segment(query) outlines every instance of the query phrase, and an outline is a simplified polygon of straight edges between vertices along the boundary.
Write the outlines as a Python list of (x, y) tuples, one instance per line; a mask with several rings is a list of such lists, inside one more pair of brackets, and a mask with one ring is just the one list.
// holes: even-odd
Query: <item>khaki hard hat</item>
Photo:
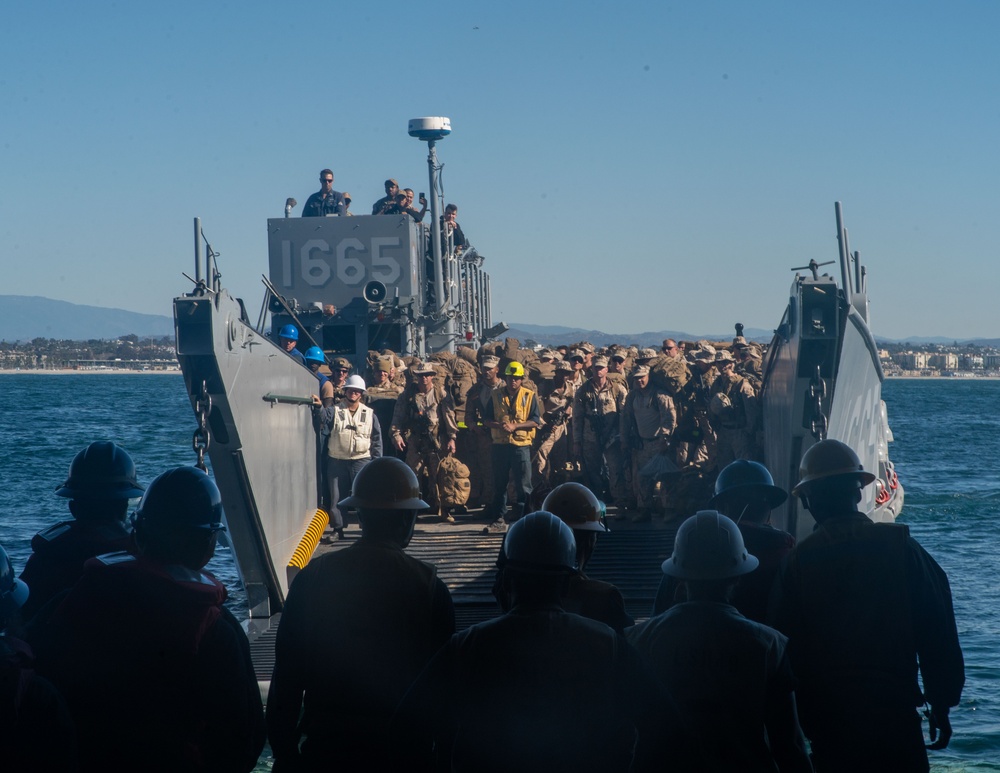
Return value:
[(827, 439), (818, 442), (809, 448), (801, 458), (799, 470), (800, 480), (792, 490), (792, 495), (801, 496), (807, 493), (811, 485), (818, 481), (838, 477), (855, 478), (861, 488), (871, 484), (877, 476), (865, 470), (857, 453), (843, 442), (833, 439)]
[(371, 461), (359, 471), (353, 483), (351, 495), (338, 503), (338, 507), (355, 507), (386, 510), (420, 510), (429, 506), (420, 496), (419, 483), (413, 470), (402, 461), (393, 457), (381, 457)]
[(542, 506), (542, 510), (553, 513), (571, 528), (576, 530), (605, 532), (609, 531), (604, 518), (605, 508), (589, 488), (576, 482), (568, 482), (555, 487), (546, 497)]

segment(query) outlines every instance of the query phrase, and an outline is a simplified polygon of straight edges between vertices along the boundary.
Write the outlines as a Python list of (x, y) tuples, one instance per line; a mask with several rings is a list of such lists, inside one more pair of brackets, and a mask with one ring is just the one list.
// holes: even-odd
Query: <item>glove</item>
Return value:
[(930, 750), (938, 750), (947, 748), (953, 733), (949, 717), (949, 707), (936, 707), (931, 705), (930, 709), (923, 712), (929, 721), (929, 735), (931, 743), (925, 747)]

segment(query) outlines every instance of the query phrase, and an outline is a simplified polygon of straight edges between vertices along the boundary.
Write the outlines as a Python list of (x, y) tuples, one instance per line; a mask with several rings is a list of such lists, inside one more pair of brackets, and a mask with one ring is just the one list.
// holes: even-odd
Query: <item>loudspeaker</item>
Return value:
[(366, 301), (371, 304), (375, 304), (383, 302), (387, 296), (387, 289), (385, 284), (377, 280), (371, 280), (365, 286), (363, 292), (363, 296)]

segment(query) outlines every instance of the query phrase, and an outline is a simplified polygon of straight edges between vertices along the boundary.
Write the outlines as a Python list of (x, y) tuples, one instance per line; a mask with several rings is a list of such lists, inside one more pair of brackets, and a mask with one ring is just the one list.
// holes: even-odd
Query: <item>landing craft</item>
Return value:
[[(401, 355), (425, 356), (491, 340), (508, 329), (502, 322), (492, 325), (490, 279), (475, 248), (459, 252), (437, 226), (444, 202), (435, 145), (451, 131), (447, 118), (411, 120), (410, 135), (427, 143), (431, 210), (429, 223), (414, 223), (409, 216), (293, 217), (294, 199), (286, 203), (285, 217), (267, 220), (269, 267), (264, 300), (255, 323), (244, 304), (222, 287), (213, 252), (195, 220), (196, 267), (193, 291), (174, 300), (177, 353), (197, 421), (193, 444), (200, 463), (207, 454), (222, 494), (235, 560), (248, 596), (251, 639), (279, 615), (292, 577), (312, 556), (329, 519), (319, 508), (318, 451), (309, 405), (318, 385), (314, 376), (277, 347), (277, 330), (289, 323), (300, 329), (300, 347), (320, 346), (329, 358), (345, 357), (363, 372), (369, 350), (390, 349)], [(815, 260), (794, 277), (787, 308), (766, 355), (761, 393), (763, 449), (776, 484), (788, 490), (796, 483), (799, 459), (809, 446), (826, 436), (851, 445), (880, 480), (866, 490), (864, 506), (874, 520), (890, 520), (901, 510), (903, 495), (886, 450), (891, 437), (881, 396), (882, 371), (869, 325), (867, 278), (858, 253), (850, 253), (838, 203), (841, 282), (822, 272)], [(776, 524), (802, 537), (812, 529), (811, 519), (793, 498), (776, 516)], [(641, 617), (651, 608), (656, 577), (627, 599)]]

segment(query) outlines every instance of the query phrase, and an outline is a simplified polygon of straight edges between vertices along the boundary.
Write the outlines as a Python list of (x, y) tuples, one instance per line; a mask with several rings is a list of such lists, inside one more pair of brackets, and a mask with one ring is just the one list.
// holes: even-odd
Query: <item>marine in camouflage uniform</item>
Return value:
[[(574, 456), (581, 462), (587, 486), (600, 498), (607, 488), (613, 500), (620, 503), (628, 500), (623, 471), (623, 458), (620, 440), (620, 414), (624, 407), (627, 389), (607, 379), (607, 358), (603, 356), (594, 357), (592, 369), (592, 378), (577, 390), (574, 398), (572, 424)], [(607, 469), (607, 487), (603, 481)]]
[(722, 350), (716, 354), (716, 368), (720, 372), (710, 388), (710, 418), (717, 437), (717, 465), (721, 468), (738, 459), (755, 459), (755, 446), (752, 437), (758, 414), (757, 395), (749, 381), (735, 372), (735, 361), (728, 351)]
[(711, 495), (717, 470), (716, 436), (708, 417), (708, 404), (710, 397), (710, 387), (713, 380), (714, 349), (702, 348), (691, 352), (687, 359), (691, 377), (678, 396), (676, 402), (680, 418), (675, 433), (677, 444), (677, 463), (681, 472), (672, 488), (667, 504), (668, 517), (686, 517), (695, 513)]
[(365, 397), (366, 403), (371, 406), (379, 421), (382, 434), (382, 446), (384, 455), (395, 457), (398, 453), (392, 441), (390, 429), (397, 399), (404, 389), (392, 381), (394, 367), (392, 357), (379, 356), (372, 366), (372, 386), (368, 387)]
[(569, 436), (576, 388), (570, 379), (574, 371), (572, 365), (564, 360), (555, 364), (554, 382), (542, 391), (540, 406), (542, 414), (543, 425), (536, 437), (536, 446), (532, 461), (533, 463), (534, 489), (539, 490), (547, 488), (547, 484), (553, 484), (551, 477), (553, 470), (562, 469), (569, 459), (570, 451)]
[(434, 385), (435, 370), (429, 363), (419, 362), (410, 367), (415, 382), (406, 388), (397, 399), (391, 425), (392, 446), (401, 452), (405, 451), (405, 462), (413, 469), (421, 483), (422, 497), (430, 504), (431, 510), (439, 513), (443, 520), (451, 522), (455, 520), (446, 512), (442, 512), (437, 483), (439, 462), (445, 455), (455, 452), (458, 429), (451, 396), (445, 390)]
[(654, 478), (639, 475), (643, 467), (659, 454), (668, 452), (673, 433), (677, 425), (677, 414), (673, 399), (665, 392), (650, 384), (650, 369), (645, 366), (640, 366), (633, 371), (634, 388), (628, 393), (621, 416), (621, 439), (623, 451), (631, 450), (633, 490), (640, 510), (632, 521), (642, 522), (651, 520), (655, 482)]
[(489, 355), (482, 358), (479, 378), (466, 395), (465, 410), (465, 418), (467, 441), (464, 445), (462, 460), (470, 469), (470, 488), (469, 507), (487, 506), (493, 501), (493, 480), (491, 454), (492, 444), (491, 429), (486, 425), (484, 415), (487, 407), (492, 399), (492, 391), (503, 384), (498, 375), (500, 359), (495, 356)]

